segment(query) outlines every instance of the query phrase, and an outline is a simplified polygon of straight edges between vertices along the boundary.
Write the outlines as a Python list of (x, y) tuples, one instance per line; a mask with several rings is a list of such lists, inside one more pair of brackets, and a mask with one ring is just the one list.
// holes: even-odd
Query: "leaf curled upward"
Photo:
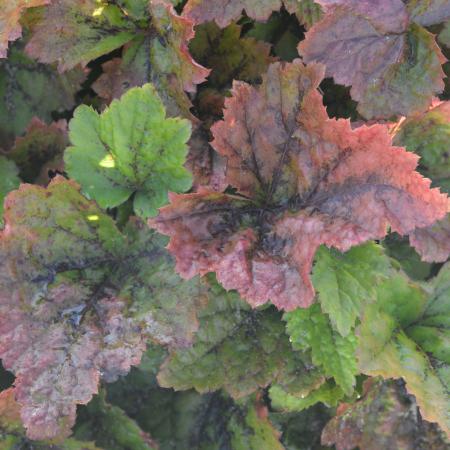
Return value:
[(417, 227), (427, 226), (446, 214), (447, 197), (436, 189), (430, 189), (430, 182), (415, 171), (418, 158), (404, 149), (392, 146), (386, 127), (379, 125), (352, 130), (348, 121), (329, 119), (317, 88), (323, 76), (323, 65), (304, 66), (298, 59), (290, 64), (275, 63), (270, 66), (261, 86), (253, 87), (241, 82), (235, 82), (232, 97), (227, 100), (224, 120), (213, 126), (213, 146), (218, 153), (227, 158), (226, 182), (238, 190), (238, 195), (221, 194), (204, 189), (192, 194), (170, 196), (171, 204), (161, 209), (158, 217), (149, 222), (152, 227), (171, 237), (168, 249), (176, 256), (178, 272), (185, 278), (214, 271), (225, 289), (236, 289), (254, 307), (270, 300), (278, 307), (289, 310), (310, 305), (315, 297), (309, 274), (316, 249), (322, 244), (344, 251), (365, 241), (385, 236), (388, 226), (401, 234), (409, 233)]
[[(409, 10), (414, 8), (401, 0), (319, 0), (326, 10), (324, 17), (307, 32), (305, 39), (299, 46), (299, 52), (306, 63), (319, 62), (326, 65), (326, 76), (333, 77), (336, 83), (351, 87), (352, 98), (359, 102), (358, 109), (365, 118), (389, 118), (396, 115), (408, 115), (413, 112), (425, 110), (431, 104), (432, 96), (444, 90), (444, 75), (441, 66), (445, 59), (435, 41), (434, 36), (421, 26), (424, 22), (419, 14)], [(445, 19), (446, 15), (443, 7), (441, 19), (435, 17), (435, 24)], [(432, 24), (427, 20), (426, 25)]]
[(189, 345), (197, 326), (196, 311), (204, 302), (203, 291), (195, 280), (184, 284), (173, 271), (170, 255), (163, 249), (164, 241), (141, 222), (133, 219), (121, 234), (111, 219), (92, 202), (82, 197), (76, 184), (57, 176), (47, 189), (38, 186), (24, 185), (9, 195), (5, 202), (5, 227), (0, 236), (0, 356), (5, 367), (16, 375), (15, 386), (17, 399), (21, 406), (21, 416), (30, 439), (45, 439), (68, 434), (75, 420), (76, 404), (86, 404), (96, 392), (99, 380), (112, 381), (129, 371), (131, 365), (138, 364), (148, 338), (171, 347)]

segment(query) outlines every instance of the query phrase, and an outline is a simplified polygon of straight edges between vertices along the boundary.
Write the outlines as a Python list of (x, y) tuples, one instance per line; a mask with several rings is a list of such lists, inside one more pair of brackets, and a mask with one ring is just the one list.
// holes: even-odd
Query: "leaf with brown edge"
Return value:
[(171, 238), (169, 249), (177, 259), (177, 270), (185, 278), (214, 271), (225, 289), (235, 289), (254, 307), (270, 300), (278, 307), (289, 310), (310, 305), (315, 297), (309, 274), (316, 249), (322, 244), (344, 251), (367, 240), (385, 237), (388, 225), (401, 234), (408, 234), (417, 227), (427, 226), (445, 215), (448, 198), (436, 189), (430, 189), (430, 182), (415, 171), (418, 157), (392, 145), (386, 126), (379, 125), (352, 130), (348, 121), (329, 119), (317, 89), (323, 75), (323, 68), (318, 65), (305, 66), (298, 60), (291, 64), (276, 63), (270, 66), (261, 86), (253, 87), (241, 82), (235, 82), (232, 97), (227, 99), (224, 120), (213, 126), (213, 146), (219, 154), (227, 158), (226, 182), (237, 189), (239, 195), (221, 194), (206, 190), (186, 195), (172, 195), (170, 205), (160, 209), (160, 215), (148, 223)]
[(23, 11), (28, 8), (36, 7), (48, 4), (51, 0), (0, 0), (0, 58), (7, 58), (8, 42), (13, 41), (21, 37), (22, 33), (22, 28), (19, 22)]
[(410, 19), (406, 6), (401, 0), (383, 0), (375, 2), (368, 0), (337, 0), (321, 2), (328, 5), (324, 17), (307, 32), (305, 40), (300, 43), (299, 52), (307, 63), (315, 61), (326, 64), (326, 76), (334, 78), (335, 82), (347, 86), (352, 86), (351, 91), (352, 98), (359, 102), (358, 110), (365, 118), (389, 118), (395, 115), (408, 115), (414, 112), (425, 110), (431, 104), (432, 96), (444, 90), (442, 64), (445, 60), (432, 34)]
[(138, 363), (149, 339), (170, 347), (189, 345), (197, 328), (196, 312), (204, 303), (205, 292), (196, 279), (186, 284), (174, 273), (170, 256), (163, 248), (165, 242), (141, 222), (133, 219), (121, 234), (110, 218), (93, 202), (83, 197), (75, 183), (57, 177), (47, 189), (32, 185), (23, 185), (8, 196), (5, 202), (5, 228), (0, 235), (0, 355), (5, 367), (16, 375), (16, 397), (21, 406), (21, 416), (30, 439), (45, 439), (68, 434), (75, 420), (76, 404), (86, 404), (96, 392), (99, 380), (112, 381)]

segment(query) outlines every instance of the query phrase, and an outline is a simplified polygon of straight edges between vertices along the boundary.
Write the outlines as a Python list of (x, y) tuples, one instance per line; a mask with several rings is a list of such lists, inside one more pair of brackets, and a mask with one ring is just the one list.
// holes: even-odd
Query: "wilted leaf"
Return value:
[(447, 198), (437, 190), (429, 190), (430, 182), (414, 171), (417, 164), (416, 156), (392, 145), (385, 126), (360, 127), (352, 131), (349, 121), (328, 119), (316, 88), (322, 79), (323, 71), (319, 65), (305, 66), (298, 60), (291, 64), (272, 64), (261, 86), (253, 87), (241, 82), (235, 82), (232, 98), (227, 99), (224, 120), (214, 125), (212, 131), (215, 138), (212, 144), (219, 154), (227, 158), (226, 182), (238, 190), (237, 196), (202, 190), (193, 194), (170, 196), (171, 204), (161, 209), (158, 217), (148, 223), (159, 231), (172, 237), (168, 249), (177, 257), (177, 270), (185, 278), (214, 271), (225, 289), (236, 289), (254, 307), (270, 300), (278, 307), (291, 310), (299, 306), (306, 307), (312, 303), (314, 292), (309, 275), (316, 250), (322, 244), (344, 251), (367, 240), (384, 237), (388, 227), (402, 234), (410, 233), (417, 227), (424, 227), (443, 217), (447, 208)]
[(59, 434), (67, 434), (74, 422), (76, 403), (87, 403), (96, 392), (99, 380), (112, 381), (138, 363), (149, 339), (171, 346), (188, 345), (197, 326), (196, 311), (204, 301), (199, 282), (184, 283), (173, 273), (171, 259), (163, 248), (164, 242), (139, 222), (133, 220), (122, 235), (112, 222), (93, 202), (84, 199), (75, 184), (58, 177), (46, 189), (26, 184), (8, 196), (5, 205), (5, 228), (0, 237), (0, 356), (5, 367), (16, 374), (16, 395), (21, 407), (21, 415), (30, 438), (49, 438)]
[(329, 407), (335, 407), (344, 396), (342, 389), (333, 382), (326, 382), (306, 395), (297, 396), (287, 392), (283, 388), (278, 385), (273, 385), (270, 389), (269, 393), (271, 401), (271, 407), (278, 411), (289, 412), (297, 412), (308, 408), (320, 402)]
[(323, 312), (327, 313), (334, 328), (343, 336), (348, 335), (355, 324), (356, 320), (360, 315), (365, 305), (370, 302), (376, 300), (376, 284), (387, 276), (391, 267), (389, 259), (383, 252), (383, 248), (373, 243), (369, 243), (354, 248), (344, 254), (322, 247), (318, 250), (312, 274), (312, 279)]
[(71, 109), (74, 105), (74, 95), (79, 89), (86, 75), (80, 70), (74, 70), (60, 76), (51, 66), (39, 64), (31, 60), (16, 48), (12, 47), (9, 58), (0, 62), (0, 137), (2, 141), (2, 147), (6, 149), (9, 144), (13, 144), (15, 137), (21, 135), (29, 124), (33, 117), (37, 117), (45, 122), (52, 122), (52, 112), (60, 112)]
[(18, 164), (20, 178), (25, 182), (30, 183), (47, 180), (49, 176), (45, 173), (50, 167), (57, 168), (62, 166), (62, 154), (68, 143), (67, 129), (67, 125), (65, 121), (55, 122), (48, 125), (37, 118), (33, 118), (27, 128), (24, 136), (17, 138), (12, 149), (7, 156)]
[(22, 33), (22, 28), (19, 22), (22, 13), (25, 9), (49, 4), (50, 0), (0, 0), (0, 58), (7, 58), (8, 41), (13, 41), (21, 37)]
[(404, 378), (408, 392), (415, 396), (423, 417), (428, 421), (437, 422), (448, 433), (450, 429), (449, 369), (450, 357), (448, 350), (450, 341), (448, 323), (450, 303), (450, 265), (445, 266), (429, 288), (434, 290), (428, 299), (425, 291), (399, 274), (379, 286), (378, 302), (368, 306), (363, 317), (359, 333), (358, 357), (360, 369), (363, 373), (373, 376), (380, 375), (385, 378)]
[(20, 181), (18, 177), (18, 169), (13, 161), (9, 160), (3, 156), (0, 155), (0, 228), (3, 224), (3, 203), (5, 198), (8, 193), (19, 187)]
[(434, 40), (434, 36), (419, 25), (410, 21), (405, 3), (400, 0), (384, 0), (376, 2), (368, 0), (337, 0), (323, 3), (332, 3), (327, 9), (324, 18), (309, 30), (304, 41), (299, 44), (299, 51), (306, 63), (314, 61), (324, 63), (326, 67), (326, 75), (334, 78), (337, 83), (352, 87), (351, 92), (353, 99), (359, 102), (358, 111), (367, 118), (389, 118), (394, 115), (407, 115), (416, 111), (424, 110), (431, 104), (432, 96), (442, 91), (444, 87), (443, 79), (444, 75), (441, 66), (444, 59)]
[(383, 382), (370, 380), (365, 383), (363, 398), (354, 404), (343, 404), (338, 410), (338, 414), (327, 425), (322, 433), (322, 443), (329, 446), (336, 445), (336, 450), (352, 450), (357, 447), (366, 450), (393, 449), (416, 450), (444, 450), (449, 447), (443, 435), (435, 426), (421, 420), (416, 411), (416, 405), (413, 397), (407, 395), (399, 384), (395, 382)]
[(293, 348), (297, 350), (311, 352), (312, 358), (312, 362), (323, 369), (325, 376), (334, 377), (335, 381), (342, 389), (345, 394), (351, 395), (356, 382), (355, 376), (358, 374), (357, 363), (355, 355), (357, 340), (352, 332), (345, 337), (334, 331), (328, 318), (321, 310), (320, 305), (316, 303), (307, 308), (299, 309), (285, 314), (284, 318), (287, 323), (286, 328)]
[(243, 397), (253, 392), (259, 387), (264, 387), (281, 375), (292, 356), (292, 351), (279, 314), (271, 310), (254, 311), (234, 293), (227, 293), (220, 286), (216, 286), (210, 302), (206, 308), (199, 313), (200, 325), (192, 347), (172, 352), (162, 367), (158, 377), (159, 384), (164, 387), (171, 387), (177, 390), (184, 390), (194, 388), (201, 393), (214, 391), (223, 388), (235, 398)]
[(64, 156), (66, 172), (80, 183), (84, 191), (104, 208), (117, 206), (123, 203), (134, 193), (134, 210), (140, 217), (148, 217), (156, 214), (157, 208), (167, 203), (167, 191), (184, 191), (189, 189), (192, 183), (192, 177), (183, 166), (187, 152), (186, 143), (190, 136), (190, 124), (186, 119), (166, 118), (165, 108), (152, 85), (148, 84), (143, 87), (130, 89), (120, 100), (116, 100), (100, 115), (90, 107), (81, 106), (74, 112), (74, 117), (70, 123), (70, 139), (73, 146), (67, 149)]

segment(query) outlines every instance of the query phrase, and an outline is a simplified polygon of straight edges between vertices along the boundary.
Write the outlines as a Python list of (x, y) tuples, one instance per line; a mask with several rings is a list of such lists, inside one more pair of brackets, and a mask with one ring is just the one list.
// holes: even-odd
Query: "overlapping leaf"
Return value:
[(170, 257), (163, 248), (164, 243), (141, 223), (134, 220), (127, 228), (125, 236), (119, 232), (111, 219), (98, 209), (95, 203), (85, 199), (74, 184), (58, 177), (46, 189), (26, 184), (8, 196), (5, 205), (5, 228), (0, 237), (0, 356), (5, 367), (16, 375), (16, 397), (21, 406), (21, 415), (29, 437), (42, 439), (68, 433), (74, 422), (76, 403), (87, 403), (96, 391), (100, 378), (110, 381), (127, 372), (131, 365), (138, 364), (148, 338), (172, 346), (189, 344), (197, 326), (196, 311), (203, 301), (202, 292), (196, 281), (182, 283), (172, 270)]
[(351, 92), (353, 99), (359, 102), (358, 110), (366, 118), (388, 118), (394, 115), (407, 115), (412, 112), (424, 110), (430, 105), (433, 96), (444, 89), (443, 78), (444, 74), (441, 68), (444, 59), (434, 40), (434, 36), (418, 24), (429, 25), (433, 14), (422, 15), (417, 11), (408, 14), (408, 7), (414, 9), (420, 6), (405, 5), (401, 0), (384, 0), (376, 2), (368, 0), (332, 0), (320, 2), (328, 7), (323, 19), (310, 29), (304, 41), (299, 46), (299, 51), (306, 62), (315, 61), (325, 63), (327, 76), (333, 77), (337, 83), (352, 87)]
[[(450, 102), (444, 102), (438, 104), (423, 114), (413, 116), (401, 122), (394, 137), (394, 142), (398, 145), (404, 145), (408, 150), (413, 151), (421, 156), (419, 170), (432, 180), (434, 186), (439, 186), (443, 192), (450, 192), (450, 157), (448, 144), (450, 136)], [(411, 244), (415, 247), (425, 261), (432, 261), (445, 262), (450, 255), (450, 204), (449, 213), (444, 219), (429, 227), (417, 229), (410, 237)]]
[[(190, 21), (177, 15), (172, 5), (164, 0), (154, 0), (150, 2), (121, 2), (89, 0), (79, 4), (69, 0), (56, 0), (48, 7), (45, 17), (34, 30), (33, 35), (27, 46), (27, 53), (42, 62), (58, 62), (59, 70), (64, 71), (80, 63), (84, 64), (129, 42), (129, 53), (121, 66), (116, 60), (113, 67), (107, 66), (106, 80), (99, 81), (103, 97), (108, 88), (111, 71), (122, 73), (123, 80), (114, 80), (109, 96), (121, 95), (128, 86), (139, 85), (152, 81), (174, 116), (181, 110), (188, 115), (190, 103), (184, 91), (193, 92), (196, 84), (203, 82), (209, 71), (195, 63), (190, 56), (187, 47), (189, 41), (193, 36), (193, 28)], [(129, 78), (126, 84), (119, 86)], [(127, 66), (132, 63), (132, 67)]]
[(259, 21), (263, 21), (267, 20), (273, 11), (278, 11), (284, 5), (290, 13), (296, 13), (303, 23), (309, 24), (320, 15), (320, 7), (311, 0), (227, 0), (189, 0), (186, 5), (183, 12), (186, 16), (198, 23), (214, 21), (220, 26), (224, 27), (233, 21), (239, 19), (244, 9), (248, 16)]
[(168, 249), (177, 257), (177, 271), (185, 278), (214, 271), (225, 289), (236, 289), (253, 306), (261, 305), (270, 299), (278, 308), (292, 309), (310, 305), (315, 295), (309, 275), (316, 250), (322, 243), (344, 251), (367, 240), (384, 237), (389, 223), (392, 230), (406, 235), (418, 227), (424, 227), (445, 216), (448, 197), (429, 187), (430, 182), (415, 171), (417, 157), (401, 148), (393, 147), (385, 126), (362, 127), (352, 130), (348, 121), (328, 119), (316, 88), (324, 75), (320, 65), (306, 67), (298, 60), (291, 64), (272, 64), (261, 86), (253, 87), (241, 82), (235, 83), (232, 98), (227, 100), (224, 121), (215, 124), (212, 130), (215, 138), (212, 144), (219, 154), (227, 158), (226, 182), (238, 190), (239, 195), (222, 194), (204, 189), (192, 194), (170, 196), (171, 204), (161, 209), (158, 217), (150, 222), (151, 226), (172, 237)]
[(404, 378), (408, 392), (415, 396), (423, 417), (432, 422), (437, 422), (448, 434), (450, 429), (449, 366), (450, 362), (449, 347), (450, 270), (448, 263), (428, 288), (433, 291), (428, 298), (425, 290), (411, 283), (400, 274), (387, 281), (378, 289), (378, 301), (367, 307), (360, 327), (358, 355), (360, 369), (364, 373), (374, 376), (380, 375), (385, 378)]
[[(223, 388), (236, 398), (242, 397), (253, 392), (259, 387), (265, 387), (272, 381), (284, 375), (291, 361), (294, 357), (279, 314), (271, 310), (254, 311), (234, 293), (227, 293), (218, 285), (209, 304), (199, 315), (200, 325), (192, 347), (172, 352), (162, 367), (158, 377), (159, 384), (164, 387), (170, 387), (180, 390), (194, 388), (201, 393), (214, 391)], [(299, 363), (299, 368), (303, 366)]]
[(16, 136), (20, 136), (26, 129), (33, 117), (37, 117), (47, 123), (52, 122), (52, 112), (61, 112), (72, 109), (75, 103), (74, 97), (85, 77), (84, 71), (78, 70), (70, 71), (63, 75), (58, 74), (56, 70), (50, 66), (37, 63), (25, 56), (17, 47), (13, 47), (7, 60), (0, 61), (0, 146), (6, 150), (13, 144)]
[(3, 224), (3, 203), (5, 198), (7, 194), (15, 189), (19, 186), (20, 182), (18, 175), (18, 169), (13, 161), (9, 160), (3, 156), (0, 155), (0, 228)]
[(357, 447), (366, 450), (389, 449), (434, 450), (444, 450), (448, 447), (448, 443), (443, 435), (436, 426), (421, 420), (416, 413), (416, 404), (413, 398), (406, 395), (399, 383), (370, 380), (365, 383), (363, 398), (354, 404), (343, 404), (338, 410), (338, 414), (327, 424), (322, 433), (322, 443), (329, 446), (335, 445), (337, 450), (352, 450)]
[(190, 124), (186, 119), (166, 118), (165, 108), (152, 85), (148, 84), (142, 87), (129, 90), (119, 101), (115, 100), (101, 115), (88, 106), (81, 106), (75, 111), (73, 119), (70, 123), (70, 139), (73, 146), (67, 149), (64, 156), (66, 170), (70, 176), (79, 182), (86, 193), (97, 201), (102, 208), (119, 206), (135, 193), (133, 201), (135, 213), (142, 217), (148, 217), (156, 214), (157, 208), (167, 203), (167, 191), (184, 191), (189, 189), (192, 183), (191, 175), (183, 166), (187, 152), (186, 143), (190, 136)]
[(22, 33), (22, 29), (19, 22), (22, 13), (25, 9), (49, 4), (50, 0), (0, 0), (0, 58), (4, 58), (7, 56), (8, 42), (13, 41), (21, 37)]

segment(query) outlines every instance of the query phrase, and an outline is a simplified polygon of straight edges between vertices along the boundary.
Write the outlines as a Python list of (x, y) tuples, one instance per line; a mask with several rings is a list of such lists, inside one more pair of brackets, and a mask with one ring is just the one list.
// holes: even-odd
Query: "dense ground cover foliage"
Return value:
[(38, 449), (85, 450), (218, 449), (447, 449), (450, 444), (450, 109), (448, 77), (450, 50), (450, 0), (0, 0), (0, 361), (0, 449)]

